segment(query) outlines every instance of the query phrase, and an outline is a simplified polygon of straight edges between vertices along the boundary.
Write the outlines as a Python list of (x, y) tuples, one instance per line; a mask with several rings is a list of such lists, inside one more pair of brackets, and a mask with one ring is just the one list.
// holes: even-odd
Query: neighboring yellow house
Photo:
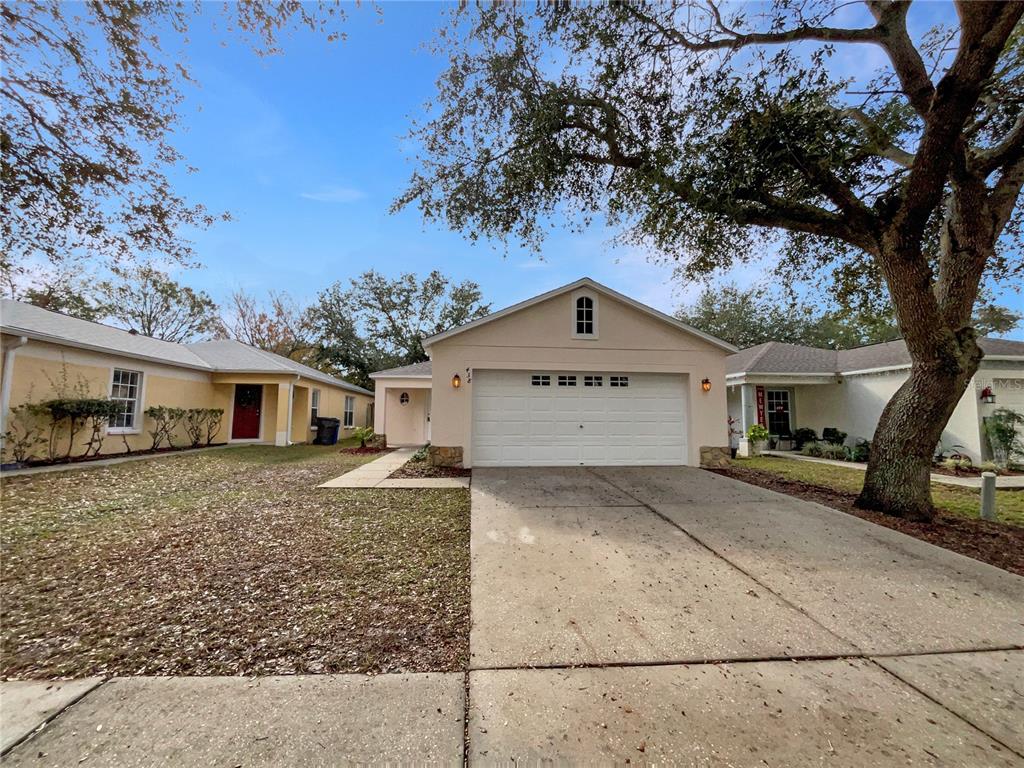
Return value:
[[(315, 436), (313, 421), (317, 416), (338, 418), (342, 423), (342, 434), (372, 423), (373, 393), (294, 361), (232, 340), (184, 344), (162, 341), (112, 327), (75, 318), (11, 300), (0, 303), (0, 337), (2, 341), (2, 432), (6, 430), (12, 407), (85, 391), (94, 397), (107, 396), (122, 403), (122, 412), (109, 424), (102, 454), (150, 448), (149, 419), (143, 413), (150, 406), (224, 409), (224, 417), (215, 442), (275, 444), (281, 446), (312, 441)], [(187, 444), (181, 426), (175, 434), (175, 445)]]

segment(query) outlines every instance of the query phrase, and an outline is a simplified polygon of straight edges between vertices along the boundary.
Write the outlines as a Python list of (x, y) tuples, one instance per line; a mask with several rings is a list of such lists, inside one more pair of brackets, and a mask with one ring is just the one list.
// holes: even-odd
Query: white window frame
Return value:
[(132, 426), (113, 427), (108, 421), (107, 433), (112, 435), (125, 434), (140, 434), (142, 430), (142, 404), (144, 400), (144, 386), (146, 379), (143, 371), (126, 368), (112, 367), (108, 390), (111, 400), (128, 402), (131, 398), (117, 398), (113, 397), (114, 387), (114, 380), (118, 372), (138, 375), (132, 415)]
[(584, 387), (603, 387), (603, 376), (599, 375), (584, 375), (583, 380)]
[(538, 386), (549, 387), (551, 383), (551, 378), (549, 374), (532, 374), (531, 379), (531, 386)]
[[(571, 309), (571, 336), (576, 339), (595, 340), (599, 338), (599, 303), (598, 298), (592, 291), (580, 291), (572, 294)], [(580, 333), (578, 330), (578, 302), (585, 298), (591, 301), (591, 321), (592, 333)]]
[(344, 399), (343, 424), (343, 428), (354, 428), (354, 423), (355, 403), (356, 397), (347, 394)]
[(616, 388), (629, 388), (629, 375), (616, 375), (614, 376), (609, 376), (609, 387)]
[(311, 426), (316, 427), (316, 419), (318, 418), (320, 405), (321, 391), (318, 387), (311, 390), (310, 403), (310, 420)]

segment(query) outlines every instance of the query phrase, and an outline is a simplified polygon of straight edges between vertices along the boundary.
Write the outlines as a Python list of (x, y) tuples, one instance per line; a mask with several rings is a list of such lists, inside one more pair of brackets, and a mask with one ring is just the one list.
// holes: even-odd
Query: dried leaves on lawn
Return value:
[(247, 448), (76, 472), (14, 479), (4, 484), (2, 528), (2, 675), (9, 677), (76, 677), (88, 675), (179, 674), (207, 675), (450, 670), (464, 668), (468, 655), (469, 547), (469, 499), (466, 490), (324, 490), (315, 486), (373, 457), (339, 455), (336, 449), (306, 446), (289, 448)]

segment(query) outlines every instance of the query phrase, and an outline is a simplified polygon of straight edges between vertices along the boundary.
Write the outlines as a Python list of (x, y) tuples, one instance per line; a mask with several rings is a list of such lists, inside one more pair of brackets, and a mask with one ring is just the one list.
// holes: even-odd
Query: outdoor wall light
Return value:
[(711, 382), (709, 378), (704, 378), (701, 383), (702, 390), (705, 392), (709, 392), (711, 389)]
[(981, 393), (981, 400), (986, 403), (996, 403), (996, 397), (991, 386), (986, 386)]
[(456, 389), (460, 388), (462, 381), (460, 375), (456, 373), (453, 376), (451, 382), (452, 387)]

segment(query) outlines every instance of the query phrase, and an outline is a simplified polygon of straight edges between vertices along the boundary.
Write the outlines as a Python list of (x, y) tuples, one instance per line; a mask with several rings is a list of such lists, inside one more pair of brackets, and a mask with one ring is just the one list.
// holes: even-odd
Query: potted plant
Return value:
[(756, 455), (762, 452), (769, 438), (769, 431), (765, 426), (758, 424), (753, 424), (748, 429), (747, 436), (753, 448), (753, 453)]

